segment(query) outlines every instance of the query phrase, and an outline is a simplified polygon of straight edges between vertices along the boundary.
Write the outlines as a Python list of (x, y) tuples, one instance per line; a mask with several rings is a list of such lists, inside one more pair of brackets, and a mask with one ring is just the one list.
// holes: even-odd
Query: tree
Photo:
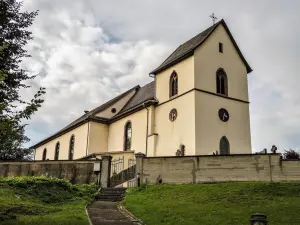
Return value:
[(31, 150), (21, 147), (30, 140), (25, 136), (24, 131), (25, 126), (22, 122), (29, 119), (36, 112), (43, 102), (42, 96), (45, 92), (45, 89), (41, 87), (29, 102), (21, 98), (19, 92), (21, 88), (30, 88), (30, 86), (26, 84), (26, 81), (35, 78), (35, 76), (29, 76), (27, 71), (23, 70), (19, 66), (23, 59), (30, 56), (24, 48), (28, 41), (32, 39), (32, 33), (26, 29), (32, 25), (33, 21), (37, 14), (37, 11), (31, 12), (21, 12), (22, 2), (15, 0), (0, 0), (0, 160), (18, 160), (26, 158), (30, 154)]
[(287, 159), (300, 159), (300, 155), (298, 151), (291, 149), (287, 150), (286, 149), (284, 153), (283, 154), (284, 158)]

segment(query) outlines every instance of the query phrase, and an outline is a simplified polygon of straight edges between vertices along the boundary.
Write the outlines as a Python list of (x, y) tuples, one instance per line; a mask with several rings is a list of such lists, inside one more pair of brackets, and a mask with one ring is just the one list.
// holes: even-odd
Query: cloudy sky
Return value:
[(24, 8), (30, 11), (39, 9), (39, 14), (31, 28), (35, 39), (27, 46), (32, 58), (23, 62), (22, 66), (33, 74), (39, 75), (32, 83), (33, 89), (24, 91), (23, 96), (32, 96), (35, 88), (42, 86), (47, 88), (44, 106), (29, 120), (26, 132), (31, 139), (30, 146), (66, 125), (87, 110), (95, 107), (114, 96), (137, 84), (143, 85), (151, 81), (147, 74), (162, 62), (176, 47), (212, 24), (209, 15), (213, 12), (220, 18), (224, 18), (244, 55), (254, 71), (248, 75), (249, 85), (252, 142), (253, 150), (257, 151), (275, 144), (282, 150), (286, 148), (300, 148), (300, 91), (298, 87), (300, 80), (300, 74), (297, 68), (300, 58), (300, 15), (299, 17), (300, 1), (294, 0), (285, 1), (279, 0), (230, 0), (224, 1), (180, 0), (106, 0), (24, 0)]

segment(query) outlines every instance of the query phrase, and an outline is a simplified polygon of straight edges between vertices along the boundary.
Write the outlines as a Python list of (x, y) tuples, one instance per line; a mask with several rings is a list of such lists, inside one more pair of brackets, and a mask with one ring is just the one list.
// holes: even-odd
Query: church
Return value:
[(53, 135), (32, 146), (35, 151), (35, 160), (72, 160), (88, 158), (97, 155), (105, 155), (120, 156), (140, 152), (149, 157), (164, 156), (189, 155), (206, 155), (251, 154), (251, 144), (248, 89), (247, 75), (252, 70), (240, 50), (224, 20), (223, 19), (179, 46), (176, 50), (155, 69), (148, 74), (154, 80), (141, 88), (139, 84), (90, 111), (85, 111), (83, 115)]

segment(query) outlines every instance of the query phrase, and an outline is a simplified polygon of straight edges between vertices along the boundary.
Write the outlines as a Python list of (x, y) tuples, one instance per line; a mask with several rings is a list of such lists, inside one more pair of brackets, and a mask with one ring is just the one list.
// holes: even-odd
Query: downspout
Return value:
[(146, 153), (145, 151), (146, 155), (147, 157), (148, 143), (148, 134), (149, 120), (149, 109), (147, 108), (145, 103), (143, 103), (144, 108), (147, 110), (147, 117), (146, 132)]
[(90, 122), (88, 122), (88, 129), (87, 138), (86, 151), (86, 157), (88, 154), (88, 150), (89, 140), (90, 126)]

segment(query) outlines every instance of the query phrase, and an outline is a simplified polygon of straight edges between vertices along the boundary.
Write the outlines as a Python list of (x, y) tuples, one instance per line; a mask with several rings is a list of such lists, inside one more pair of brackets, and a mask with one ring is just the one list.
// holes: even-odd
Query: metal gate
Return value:
[(118, 159), (112, 160), (111, 163), (111, 173), (110, 186), (113, 187), (117, 186), (118, 185), (124, 183), (122, 182), (123, 178), (123, 172), (121, 171), (124, 171), (124, 156)]
[(128, 162), (128, 177), (127, 186), (128, 188), (135, 187), (137, 185), (136, 178), (136, 160), (134, 159), (129, 159)]
[(124, 161), (124, 157), (120, 157), (119, 159), (112, 160), (111, 163), (111, 172), (110, 183), (110, 187), (114, 187), (119, 186), (124, 187), (122, 186), (130, 187), (134, 187), (136, 184), (135, 178), (136, 168), (136, 161), (133, 159), (128, 159), (128, 164), (125, 166), (128, 168), (125, 168)]

